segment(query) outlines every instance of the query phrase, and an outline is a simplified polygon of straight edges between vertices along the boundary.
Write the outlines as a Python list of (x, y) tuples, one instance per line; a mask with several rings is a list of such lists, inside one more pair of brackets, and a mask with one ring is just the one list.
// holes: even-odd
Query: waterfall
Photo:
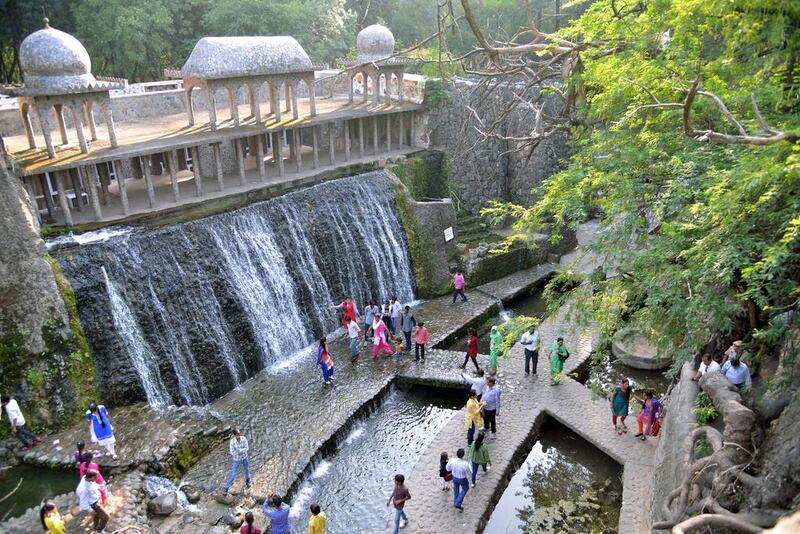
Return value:
[(138, 230), (103, 241), (53, 252), (75, 291), (81, 319), (97, 362), (100, 388), (107, 402), (128, 403), (141, 398), (153, 405), (178, 404), (204, 404), (225, 393), (265, 367), (279, 363), (338, 326), (338, 314), (332, 305), (351, 296), (362, 309), (366, 301), (397, 295), (402, 302), (414, 299), (413, 280), (406, 238), (397, 217), (392, 182), (384, 170), (328, 182), (230, 212), (154, 230)]

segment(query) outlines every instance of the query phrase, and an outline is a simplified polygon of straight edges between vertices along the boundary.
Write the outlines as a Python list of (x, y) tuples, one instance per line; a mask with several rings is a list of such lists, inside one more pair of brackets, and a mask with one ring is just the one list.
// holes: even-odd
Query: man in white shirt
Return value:
[(446, 465), (446, 470), (451, 472), (453, 477), (454, 499), (454, 507), (463, 512), (462, 504), (465, 496), (469, 488), (469, 479), (472, 474), (472, 468), (470, 463), (463, 459), (466, 451), (461, 447), (457, 452), (457, 458), (450, 459)]
[(477, 377), (473, 377), (465, 373), (462, 373), (462, 377), (471, 384), (471, 390), (475, 392), (477, 396), (478, 401), (480, 401), (484, 390), (486, 381), (485, 377), (485, 373), (483, 369), (477, 370)]
[(0, 399), (0, 403), (6, 412), (11, 426), (12, 432), (23, 445), (21, 450), (26, 451), (42, 441), (39, 438), (25, 428), (26, 421), (22, 413), (16, 400), (7, 395), (3, 395)]
[(714, 360), (707, 354), (703, 354), (702, 361), (697, 372), (693, 377), (692, 380), (695, 381), (699, 380), (702, 376), (708, 373), (719, 372), (721, 368), (719, 364)]
[(347, 329), (349, 338), (349, 344), (353, 359), (357, 358), (359, 354), (358, 342), (359, 334), (361, 329), (355, 319), (350, 318)]
[(527, 377), (530, 373), (530, 364), (532, 361), (533, 374), (537, 374), (538, 357), (539, 334), (534, 325), (531, 325), (528, 331), (523, 334), (519, 342), (524, 347), (525, 363), (525, 373)]
[(93, 531), (99, 534), (106, 534), (104, 529), (110, 518), (108, 514), (102, 507), (100, 503), (101, 496), (100, 491), (100, 486), (96, 483), (98, 472), (92, 469), (88, 469), (81, 481), (76, 490), (80, 505), (81, 510), (88, 512), (93, 514)]
[(401, 303), (397, 299), (397, 297), (392, 297), (390, 309), (391, 313), (391, 323), (390, 321), (392, 336), (396, 335), (398, 320), (402, 307)]

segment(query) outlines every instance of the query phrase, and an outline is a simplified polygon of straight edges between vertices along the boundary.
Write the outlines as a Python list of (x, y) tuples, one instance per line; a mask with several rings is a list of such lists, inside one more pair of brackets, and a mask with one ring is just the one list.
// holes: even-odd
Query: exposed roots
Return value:
[(671, 531), (674, 534), (684, 534), (708, 528), (725, 528), (744, 533), (753, 534), (760, 533), (762, 529), (738, 518), (730, 515), (714, 514), (703, 514), (688, 519), (674, 526)]

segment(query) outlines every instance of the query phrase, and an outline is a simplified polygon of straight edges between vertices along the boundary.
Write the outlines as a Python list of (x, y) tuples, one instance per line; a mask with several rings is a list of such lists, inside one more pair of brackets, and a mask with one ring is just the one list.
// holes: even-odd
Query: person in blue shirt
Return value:
[(500, 411), (500, 405), (501, 395), (500, 388), (496, 383), (495, 377), (490, 377), (487, 381), (481, 400), (485, 403), (484, 412), (484, 431), (487, 432), (491, 431), (491, 436), (494, 437), (496, 433), (496, 416), (498, 416)]
[(270, 492), (264, 502), (262, 509), (263, 514), (271, 520), (270, 531), (273, 534), (290, 534), (289, 518), (290, 508), (289, 504), (284, 502), (281, 497)]
[(108, 412), (105, 406), (91, 403), (86, 413), (86, 417), (89, 425), (91, 440), (106, 448), (114, 460), (119, 460), (115, 452), (115, 439), (113, 431), (113, 427), (108, 416)]
[(746, 364), (737, 357), (735, 357), (726, 361), (723, 365), (720, 372), (725, 375), (729, 382), (740, 390), (749, 388), (752, 384), (749, 370)]

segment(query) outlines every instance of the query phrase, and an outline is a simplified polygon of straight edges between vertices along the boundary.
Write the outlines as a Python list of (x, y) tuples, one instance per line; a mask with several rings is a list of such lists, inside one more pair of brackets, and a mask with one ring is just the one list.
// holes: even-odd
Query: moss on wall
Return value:
[(446, 198), (450, 196), (450, 185), (448, 177), (449, 167), (446, 157), (440, 152), (430, 152), (423, 156), (408, 159), (391, 168), (392, 172), (399, 178), (408, 189), (415, 200), (434, 199)]

